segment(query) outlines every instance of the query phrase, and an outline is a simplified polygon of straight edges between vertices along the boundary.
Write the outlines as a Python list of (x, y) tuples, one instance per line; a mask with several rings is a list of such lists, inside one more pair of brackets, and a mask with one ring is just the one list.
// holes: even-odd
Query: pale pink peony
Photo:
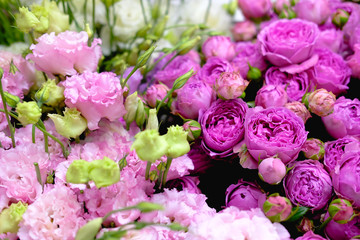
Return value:
[(94, 130), (99, 128), (98, 124), (101, 118), (106, 118), (112, 121), (114, 121), (122, 117), (126, 112), (123, 102), (123, 93), (125, 89), (121, 88), (119, 80), (114, 73), (108, 72), (97, 73), (85, 72), (80, 75), (75, 75), (67, 78), (63, 84), (65, 88), (64, 92), (66, 105), (71, 108), (77, 108), (87, 120), (89, 129)]
[(29, 206), (23, 217), (23, 221), (19, 224), (20, 228), (17, 235), (23, 240), (40, 239), (47, 240), (60, 239), (69, 240), (74, 239), (77, 231), (85, 222), (82, 217), (82, 209), (81, 205), (77, 200), (76, 195), (66, 187), (57, 185), (51, 190), (45, 193)]
[(96, 70), (101, 54), (101, 47), (97, 45), (101, 44), (101, 40), (96, 38), (92, 42), (91, 46), (88, 46), (88, 40), (89, 38), (87, 33), (83, 31), (79, 33), (70, 31), (60, 32), (57, 36), (54, 32), (49, 34), (45, 34), (37, 39), (38, 43), (29, 47), (33, 52), (26, 57), (33, 61), (38, 70), (43, 71), (51, 76), (59, 74), (64, 76), (69, 75), (73, 75), (87, 71), (92, 72)]

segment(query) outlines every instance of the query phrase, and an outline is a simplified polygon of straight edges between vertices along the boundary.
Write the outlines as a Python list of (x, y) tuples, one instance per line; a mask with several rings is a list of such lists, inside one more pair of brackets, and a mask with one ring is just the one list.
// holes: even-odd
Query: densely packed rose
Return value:
[(300, 63), (310, 58), (313, 53), (315, 44), (319, 35), (319, 31), (318, 26), (314, 23), (299, 19), (294, 19), (290, 20), (281, 20), (275, 21), (263, 29), (258, 35), (258, 41), (260, 42), (262, 54), (273, 64), (277, 66), (283, 66)]
[(303, 120), (290, 110), (283, 107), (278, 107), (265, 109), (259, 108), (249, 109), (246, 116), (245, 127), (245, 142), (249, 152), (256, 160), (271, 157), (277, 155), (286, 164), (296, 159), (301, 149), (307, 138), (307, 131), (306, 133)]
[[(354, 239), (351, 237), (354, 237), (358, 235), (360, 235), (360, 227), (359, 229), (360, 221), (360, 216), (355, 216), (354, 219), (344, 224), (337, 223), (333, 220), (328, 223), (325, 228), (325, 233), (328, 238), (328, 239), (335, 240), (343, 240)], [(329, 217), (326, 213), (325, 218)]]
[(226, 72), (233, 72), (234, 70), (232, 66), (227, 60), (217, 57), (213, 57), (206, 61), (206, 62), (200, 70), (197, 76), (198, 79), (207, 83), (211, 85), (211, 86), (215, 84), (216, 80), (220, 75), (221, 73)]
[(238, 0), (238, 5), (242, 12), (246, 18), (259, 18), (263, 17), (269, 13), (271, 9), (272, 5), (270, 0), (259, 0), (255, 1), (249, 0)]
[(219, 99), (213, 103), (199, 119), (202, 130), (202, 145), (205, 151), (211, 156), (220, 156), (225, 157), (233, 154), (232, 148), (239, 142), (241, 141), (244, 135), (244, 127), (245, 115), (248, 109), (247, 104), (241, 99), (223, 100)]
[(73, 75), (87, 71), (91, 72), (96, 70), (101, 54), (101, 49), (99, 45), (102, 40), (95, 38), (90, 46), (88, 46), (88, 35), (85, 31), (79, 32), (66, 31), (56, 35), (53, 33), (43, 35), (37, 39), (37, 44), (31, 45), (30, 49), (33, 52), (26, 57), (33, 61), (37, 69), (51, 75), (55, 75), (59, 74), (64, 76), (69, 75)]
[(320, 162), (315, 160), (304, 160), (302, 161), (297, 161), (291, 164), (292, 169), (285, 177), (283, 184), (286, 195), (291, 201), (295, 205), (299, 204), (302, 206), (309, 207), (314, 210), (318, 210), (324, 207), (328, 202), (331, 197), (332, 193), (332, 184), (331, 179), (329, 175)]
[(283, 86), (279, 85), (265, 85), (259, 89), (256, 95), (255, 100), (255, 104), (256, 106), (260, 106), (264, 108), (275, 107), (283, 107), (288, 101), (288, 96)]
[(360, 101), (356, 98), (352, 100), (346, 98), (342, 96), (336, 100), (332, 114), (322, 118), (322, 120), (328, 132), (332, 137), (337, 138), (345, 137), (347, 135), (360, 135)]
[(235, 54), (235, 48), (233, 43), (230, 38), (231, 37), (221, 36), (214, 36), (210, 37), (203, 43), (202, 48), (202, 52), (205, 56), (208, 59), (212, 57), (219, 57), (227, 60), (230, 61), (234, 58)]
[(294, 8), (295, 12), (296, 13), (298, 18), (306, 20), (311, 21), (317, 24), (321, 24), (325, 22), (327, 20), (331, 13), (330, 9), (329, 2), (328, 0), (301, 0), (296, 3), (296, 4)]

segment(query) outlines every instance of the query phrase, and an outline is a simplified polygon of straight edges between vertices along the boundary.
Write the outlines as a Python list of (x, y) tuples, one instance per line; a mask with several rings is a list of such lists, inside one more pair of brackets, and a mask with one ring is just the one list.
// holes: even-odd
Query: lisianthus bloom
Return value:
[(110, 72), (95, 73), (85, 72), (82, 74), (69, 77), (62, 83), (65, 88), (64, 92), (65, 100), (65, 104), (70, 108), (77, 108), (86, 119), (89, 129), (92, 130), (98, 129), (98, 123), (102, 118), (106, 118), (112, 121), (119, 119), (126, 113), (125, 110), (123, 100), (123, 93), (126, 89), (121, 88), (119, 78), (117, 78), (115, 74)]
[[(261, 46), (261, 52), (271, 63), (277, 66), (283, 66), (300, 63), (310, 58), (313, 53), (315, 44), (319, 35), (319, 31), (318, 26), (314, 23), (299, 19), (295, 19), (289, 20), (285, 19), (281, 20), (275, 21), (263, 29), (258, 35), (258, 40)], [(293, 29), (297, 29), (296, 33)]]
[(241, 141), (244, 135), (244, 127), (245, 115), (248, 109), (247, 104), (241, 99), (223, 100), (219, 99), (210, 106), (199, 119), (201, 125), (203, 138), (202, 141), (202, 145), (206, 152), (211, 156), (223, 156), (221, 157), (229, 156), (233, 154), (232, 148), (239, 142)]
[(348, 99), (342, 96), (343, 97), (338, 98), (335, 103), (333, 112), (327, 116), (321, 118), (328, 132), (332, 137), (337, 138), (345, 137), (347, 135), (356, 135), (360, 134), (360, 103), (359, 99)]
[(286, 164), (296, 159), (301, 149), (307, 138), (307, 133), (305, 130), (304, 122), (289, 109), (282, 107), (263, 109), (259, 107), (253, 109), (249, 109), (245, 121), (245, 142), (249, 152), (256, 160), (263, 159), (277, 155), (282, 161)]
[(73, 75), (87, 71), (95, 71), (101, 56), (101, 47), (100, 49), (101, 40), (95, 38), (90, 46), (88, 46), (88, 34), (84, 31), (79, 33), (70, 31), (60, 32), (57, 36), (54, 32), (48, 34), (44, 34), (36, 40), (39, 43), (31, 45), (32, 53), (27, 56), (27, 58), (33, 61), (37, 69), (46, 73), (51, 76), (59, 74), (64, 76), (69, 75)]
[(315, 160), (305, 160), (301, 161), (297, 161), (289, 166), (294, 168), (285, 176), (284, 183), (284, 187), (286, 195), (291, 201), (295, 205), (299, 204), (302, 206), (309, 207), (314, 210), (318, 210), (322, 208), (327, 204), (331, 197), (332, 193), (332, 184), (331, 179), (329, 175), (320, 162)]
[(207, 40), (203, 43), (202, 47), (202, 51), (206, 58), (209, 59), (210, 57), (214, 57), (214, 56), (222, 58), (227, 60), (230, 61), (234, 58), (235, 54), (235, 50), (234, 45), (230, 38), (229, 37), (221, 36), (214, 36), (207, 38)]
[(256, 95), (255, 102), (255, 106), (260, 106), (264, 108), (275, 107), (282, 107), (286, 104), (288, 100), (288, 96), (284, 88), (280, 85), (265, 85), (259, 89)]
[(317, 24), (321, 24), (325, 22), (327, 20), (331, 13), (330, 9), (329, 2), (328, 0), (302, 0), (298, 2), (297, 2), (294, 8), (296, 14), (298, 18), (306, 20), (311, 21)]

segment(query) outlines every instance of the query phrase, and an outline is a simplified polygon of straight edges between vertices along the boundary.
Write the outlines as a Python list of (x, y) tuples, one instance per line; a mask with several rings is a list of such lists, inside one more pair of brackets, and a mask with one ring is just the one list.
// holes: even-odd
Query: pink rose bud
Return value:
[(188, 141), (193, 141), (198, 138), (201, 134), (201, 128), (200, 123), (194, 120), (191, 120), (186, 122), (183, 125), (184, 130), (188, 133), (187, 137)]
[(166, 95), (169, 90), (169, 89), (166, 85), (162, 84), (153, 84), (155, 85), (151, 85), (147, 90), (144, 96), (144, 100), (148, 103), (149, 106), (153, 108), (156, 107), (156, 103), (159, 101), (160, 102)]
[(296, 225), (297, 230), (300, 232), (305, 233), (313, 230), (314, 229), (314, 225), (313, 221), (306, 217), (303, 217), (300, 222)]
[(324, 156), (325, 151), (324, 148), (324, 143), (320, 140), (315, 138), (311, 138), (307, 140), (304, 145), (303, 145), (301, 150), (306, 158), (315, 160), (319, 160), (323, 158)]
[(290, 8), (291, 6), (290, 0), (276, 0), (273, 4), (273, 8), (276, 13), (279, 14), (285, 9), (285, 10)]
[(342, 199), (339, 198), (332, 201), (329, 206), (328, 211), (331, 218), (332, 216), (332, 220), (338, 223), (343, 224), (344, 224), (352, 220), (354, 217), (355, 216), (352, 205), (348, 200)]
[(239, 73), (235, 72), (224, 72), (216, 79), (215, 88), (216, 94), (217, 92), (218, 97), (226, 100), (233, 99), (240, 97), (242, 95), (249, 83), (248, 81), (243, 79)]
[(288, 96), (286, 92), (282, 86), (278, 85), (266, 85), (259, 89), (257, 93), (255, 100), (255, 104), (256, 106), (260, 106), (264, 108), (275, 107), (280, 107), (284, 106), (287, 102), (288, 98)]
[(235, 47), (233, 43), (230, 38), (231, 37), (221, 36), (211, 36), (213, 37), (209, 37), (203, 44), (202, 47), (202, 51), (205, 56), (207, 59), (211, 57), (219, 57), (226, 60), (231, 61), (235, 56)]
[(247, 149), (246, 145), (243, 141), (233, 147), (233, 152), (238, 154), (239, 160), (240, 165), (244, 168), (251, 169), (257, 169), (258, 167), (258, 161), (254, 159)]
[(332, 113), (336, 99), (336, 96), (331, 92), (329, 92), (325, 89), (318, 89), (308, 95), (307, 99), (305, 99), (305, 104), (308, 105), (309, 111), (321, 117), (324, 117)]
[(333, 24), (341, 29), (347, 22), (349, 18), (350, 14), (346, 11), (344, 9), (338, 8), (334, 14), (333, 14), (332, 18), (332, 22)]
[(306, 20), (311, 21), (317, 24), (322, 24), (327, 20), (331, 13), (329, 2), (328, 0), (300, 0), (295, 6), (294, 8), (298, 18)]
[(241, 10), (243, 14), (246, 18), (255, 19), (261, 18), (267, 15), (270, 11), (272, 6), (270, 0), (255, 0), (257, 1), (249, 0), (238, 0), (238, 5)]
[(292, 102), (290, 102), (285, 104), (284, 107), (290, 110), (296, 114), (298, 116), (306, 123), (306, 122), (311, 116), (310, 112), (309, 112), (304, 104), (300, 102), (296, 101)]
[(233, 37), (235, 41), (249, 41), (253, 39), (257, 32), (256, 25), (254, 22), (247, 20), (240, 22), (235, 23), (231, 30)]
[(273, 222), (280, 222), (284, 221), (288, 219), (291, 213), (292, 209), (292, 205), (289, 199), (281, 196), (277, 193), (274, 194), (270, 195), (265, 202), (263, 206), (263, 210), (266, 216)]
[(260, 162), (258, 167), (259, 173), (259, 177), (264, 181), (270, 184), (279, 184), (286, 174), (286, 167), (284, 163), (282, 162), (280, 158), (275, 157), (271, 157), (265, 159)]

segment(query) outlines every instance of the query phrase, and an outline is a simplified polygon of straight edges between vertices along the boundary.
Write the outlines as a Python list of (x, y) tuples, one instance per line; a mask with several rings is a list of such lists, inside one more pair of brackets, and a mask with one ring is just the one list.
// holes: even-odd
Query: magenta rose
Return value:
[(313, 75), (313, 71), (309, 70), (303, 71), (299, 73), (292, 74), (282, 71), (277, 67), (271, 67), (266, 71), (265, 76), (265, 83), (268, 85), (272, 84), (273, 85), (279, 85), (283, 86), (287, 93), (289, 101), (300, 101), (305, 93), (312, 91), (314, 87), (310, 80)]
[(351, 70), (342, 57), (328, 49), (322, 48), (324, 49), (316, 49), (314, 53), (318, 55), (319, 59), (313, 68), (314, 68), (314, 74), (313, 83), (317, 89), (322, 88), (332, 92), (333, 94), (338, 95), (348, 89), (348, 85), (350, 81)]
[(330, 16), (331, 12), (328, 0), (301, 0), (296, 3), (296, 4), (294, 8), (296, 14), (298, 18), (306, 20), (311, 21), (317, 24), (321, 24), (325, 22), (328, 18)]
[(202, 51), (206, 58), (208, 59), (212, 57), (219, 57), (227, 60), (230, 61), (234, 58), (235, 54), (235, 50), (234, 45), (230, 38), (231, 37), (221, 36), (214, 36), (207, 38), (207, 40), (203, 43), (202, 47)]
[(348, 151), (344, 153), (341, 157), (341, 159), (338, 163), (335, 170), (332, 175), (332, 180), (335, 192), (341, 197), (350, 200), (355, 207), (360, 207), (360, 177), (359, 173), (360, 165), (360, 149), (357, 151)]
[[(360, 235), (360, 227), (359, 229), (360, 223), (360, 217), (358, 216), (357, 215), (354, 219), (344, 224), (337, 223), (333, 220), (328, 223), (325, 228), (324, 231), (328, 239), (335, 240), (348, 240), (355, 236)], [(325, 216), (326, 220), (329, 216), (328, 212)]]
[(314, 233), (311, 230), (307, 232), (302, 236), (295, 239), (296, 240), (327, 240), (321, 236)]
[(289, 198), (293, 204), (308, 207), (317, 210), (321, 209), (326, 206), (332, 195), (332, 184), (331, 179), (328, 173), (320, 162), (315, 160), (305, 160), (301, 161), (296, 161), (288, 167), (293, 167), (288, 173), (285, 177), (283, 182), (286, 195)]
[(241, 10), (243, 14), (246, 18), (250, 18), (254, 19), (263, 17), (267, 15), (270, 12), (272, 5), (270, 0), (259, 0), (255, 1), (251, 0), (238, 0), (238, 5)]
[(256, 95), (255, 100), (255, 104), (256, 106), (260, 106), (264, 108), (275, 107), (280, 107), (284, 106), (287, 102), (288, 100), (288, 96), (283, 86), (279, 85), (265, 85), (259, 89)]
[(70, 31), (60, 32), (57, 36), (54, 32), (49, 34), (45, 34), (38, 38), (37, 43), (30, 46), (32, 53), (27, 56), (27, 58), (33, 61), (37, 69), (46, 73), (52, 76), (59, 74), (64, 76), (69, 75), (74, 75), (86, 71), (95, 72), (100, 58), (102, 56), (100, 45), (102, 40), (95, 38), (89, 47), (88, 44), (88, 34), (83, 31), (79, 33)]
[(237, 184), (233, 184), (228, 187), (226, 191), (226, 197), (225, 201), (226, 207), (234, 206), (241, 210), (249, 210), (253, 208), (257, 208), (261, 207), (266, 200), (266, 195), (257, 184), (251, 182), (247, 182), (240, 179)]
[(355, 51), (353, 55), (352, 55), (347, 59), (347, 63), (350, 68), (351, 68), (352, 74), (353, 77), (360, 78), (360, 44), (355, 44), (354, 47), (354, 51)]
[(238, 22), (234, 24), (234, 25), (231, 29), (232, 34), (235, 41), (249, 41), (253, 39), (256, 35), (257, 32), (256, 25), (253, 21), (247, 20), (239, 22)]
[(282, 20), (275, 21), (266, 27), (258, 34), (258, 38), (261, 48), (261, 53), (273, 64), (277, 66), (285, 66), (300, 63), (310, 58), (313, 53), (315, 44), (319, 35), (319, 31), (318, 26), (314, 23), (299, 19), (294, 19), (290, 20), (284, 19)]
[(233, 154), (233, 147), (242, 140), (244, 133), (244, 127), (245, 115), (248, 109), (247, 104), (241, 99), (223, 100), (219, 99), (213, 103), (199, 119), (202, 130), (202, 145), (204, 149), (210, 156), (226, 157)]
[(337, 138), (345, 137), (347, 135), (360, 135), (360, 103), (359, 99), (348, 99), (342, 96), (342, 97), (338, 98), (335, 103), (333, 112), (329, 115), (321, 118), (328, 132), (332, 137)]
[(227, 60), (217, 57), (213, 57), (209, 59), (208, 59), (201, 69), (200, 70), (197, 76), (199, 78), (198, 79), (211, 85), (211, 86), (215, 84), (216, 80), (220, 75), (221, 73), (226, 72), (233, 72), (234, 70), (232, 66)]
[(321, 31), (318, 39), (316, 43), (316, 48), (326, 48), (336, 53), (340, 53), (339, 52), (343, 43), (343, 35), (344, 35), (342, 31), (334, 28), (330, 28), (332, 29), (326, 29)]
[(284, 107), (280, 107), (264, 109), (256, 107), (256, 108), (248, 110), (245, 123), (245, 142), (249, 152), (257, 160), (272, 157), (276, 155), (286, 164), (296, 159), (301, 149), (307, 138), (307, 132), (305, 128), (303, 120), (290, 110)]

